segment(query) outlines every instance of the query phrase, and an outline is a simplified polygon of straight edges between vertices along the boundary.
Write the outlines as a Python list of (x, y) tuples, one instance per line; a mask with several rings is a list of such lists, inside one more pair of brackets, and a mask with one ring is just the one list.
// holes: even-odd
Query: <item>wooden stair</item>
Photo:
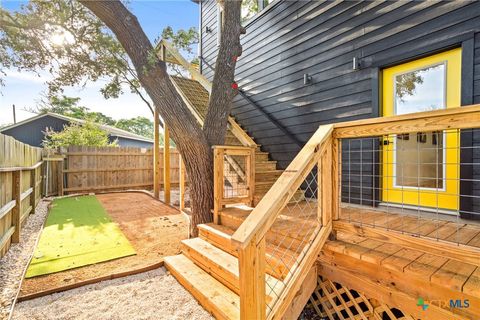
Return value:
[[(170, 76), (177, 90), (185, 102), (196, 115), (199, 119), (204, 119), (208, 108), (209, 95), (207, 90), (203, 87), (201, 83), (195, 80), (174, 76)], [(284, 170), (277, 169), (277, 162), (270, 160), (270, 156), (268, 152), (263, 152), (260, 145), (257, 145), (257, 149), (255, 153), (255, 171), (256, 179), (254, 199), (254, 205), (256, 205), (263, 197)], [(238, 146), (242, 145), (240, 141), (235, 137), (231, 128), (229, 128), (226, 135), (225, 141), (225, 145)], [(225, 168), (228, 170), (234, 170), (234, 168)], [(300, 192), (297, 196), (301, 196)], [(246, 136), (248, 134), (244, 131)]]
[[(239, 277), (238, 254), (232, 243), (231, 238), (236, 229), (249, 214), (251, 209), (236, 207), (229, 207), (221, 211), (221, 225), (212, 223), (199, 225), (199, 237), (182, 241), (182, 254), (165, 258), (165, 265), (171, 273), (198, 301), (203, 307), (218, 319), (239, 319), (240, 315), (239, 292)], [(270, 307), (274, 304), (284, 288), (283, 280), (287, 276), (289, 271), (296, 262), (297, 252), (304, 243), (297, 241), (293, 248), (289, 241), (282, 243), (281, 239), (285, 239), (291, 230), (296, 230), (296, 236), (308, 236), (308, 230), (302, 233), (300, 225), (303, 221), (286, 216), (273, 225), (267, 236), (266, 257), (266, 302)]]

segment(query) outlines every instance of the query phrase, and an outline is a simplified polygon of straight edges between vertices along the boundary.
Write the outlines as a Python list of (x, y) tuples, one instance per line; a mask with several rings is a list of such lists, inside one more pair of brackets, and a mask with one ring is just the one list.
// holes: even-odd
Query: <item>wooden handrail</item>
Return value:
[(333, 137), (337, 139), (347, 138), (368, 137), (392, 134), (410, 133), (421, 131), (433, 131), (453, 129), (468, 129), (480, 127), (480, 104), (475, 105), (431, 111), (422, 112), (393, 116), (375, 118), (338, 123), (334, 125)]
[(22, 171), (27, 171), (34, 170), (40, 166), (42, 165), (43, 161), (40, 161), (35, 164), (35, 165), (28, 167), (4, 167), (0, 168), (0, 172), (5, 172)]
[(232, 236), (232, 241), (237, 247), (242, 249), (246, 248), (253, 239), (262, 240), (282, 209), (288, 202), (312, 169), (317, 163), (322, 145), (330, 139), (333, 129), (333, 125), (325, 125), (320, 127), (270, 189)]

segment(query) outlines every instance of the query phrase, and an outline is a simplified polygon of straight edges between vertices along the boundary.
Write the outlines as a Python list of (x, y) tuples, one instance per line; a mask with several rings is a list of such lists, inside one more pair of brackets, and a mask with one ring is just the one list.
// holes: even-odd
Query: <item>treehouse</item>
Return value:
[[(253, 14), (249, 13), (244, 22), (247, 33), (241, 37), (243, 52), (235, 70), (240, 92), (235, 99), (225, 144), (214, 148), (215, 191), (214, 222), (199, 226), (200, 237), (183, 241), (182, 254), (164, 259), (168, 269), (202, 306), (219, 319), (296, 319), (307, 303), (322, 317), (330, 319), (477, 319), (480, 311), (480, 104), (480, 2), (386, 2), (260, 1)], [(199, 122), (204, 123), (222, 23), (222, 9), (212, 0), (200, 1), (200, 69), (193, 67), (164, 40), (158, 46), (160, 58), (185, 68), (186, 77), (171, 76), (174, 85)]]

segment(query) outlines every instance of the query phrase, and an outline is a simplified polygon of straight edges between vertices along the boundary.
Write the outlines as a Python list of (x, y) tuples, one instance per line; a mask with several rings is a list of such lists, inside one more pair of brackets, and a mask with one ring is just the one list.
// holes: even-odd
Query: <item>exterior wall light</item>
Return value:
[(306, 85), (311, 84), (313, 79), (312, 80), (312, 76), (308, 74), (304, 74), (303, 81), (305, 86)]

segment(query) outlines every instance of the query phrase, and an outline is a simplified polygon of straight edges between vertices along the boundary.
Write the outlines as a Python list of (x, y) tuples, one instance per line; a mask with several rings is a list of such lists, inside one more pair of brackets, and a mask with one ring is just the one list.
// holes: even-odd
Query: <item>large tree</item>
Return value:
[(200, 223), (208, 222), (212, 220), (211, 210), (213, 202), (213, 166), (212, 145), (223, 144), (227, 128), (227, 121), (235, 91), (232, 87), (237, 57), (241, 55), (240, 36), (243, 30), (240, 21), (241, 1), (223, 1), (224, 22), (222, 28), (222, 34), (215, 69), (208, 110), (203, 127), (199, 124), (177, 92), (168, 76), (165, 62), (158, 59), (154, 48), (142, 29), (136, 17), (119, 1), (83, 1), (79, 1), (92, 11), (114, 33), (133, 63), (140, 82), (152, 100), (161, 116), (169, 127), (173, 138), (185, 162), (185, 167), (191, 183), (192, 212), (191, 223), (191, 234), (196, 235), (198, 231), (196, 226)]
[[(81, 4), (73, 0), (32, 0), (26, 4), (22, 4), (19, 10), (12, 12), (0, 7), (0, 63), (3, 67), (0, 71), (0, 84), (2, 84), (5, 69), (14, 67), (21, 71), (48, 72), (51, 78), (45, 83), (49, 86), (46, 92), (47, 98), (60, 95), (65, 87), (76, 85), (85, 85), (89, 82), (97, 82), (101, 79), (103, 84), (100, 91), (106, 99), (117, 98), (127, 90), (135, 94), (143, 101), (153, 114), (153, 104), (143, 89), (133, 66), (123, 47), (99, 19)], [(189, 60), (194, 60), (193, 48), (198, 41), (198, 37), (195, 26), (186, 30), (180, 29), (175, 31), (167, 25), (162, 32), (162, 38), (168, 39), (178, 49), (187, 54)]]

